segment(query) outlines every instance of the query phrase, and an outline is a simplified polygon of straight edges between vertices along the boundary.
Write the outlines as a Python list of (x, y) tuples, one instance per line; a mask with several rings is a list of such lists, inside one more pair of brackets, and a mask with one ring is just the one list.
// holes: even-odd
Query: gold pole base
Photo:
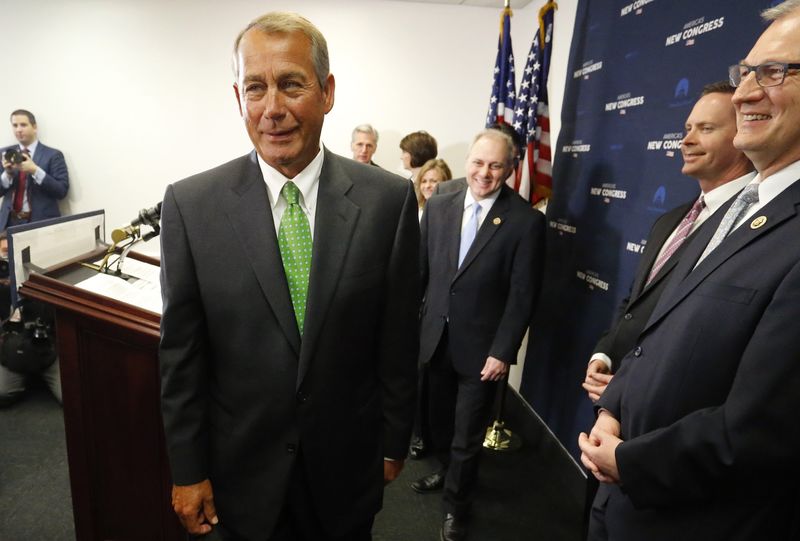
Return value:
[(504, 427), (504, 422), (495, 420), (491, 427), (487, 428), (485, 439), (483, 443), (483, 447), (494, 451), (503, 452), (517, 451), (522, 445), (521, 438)]

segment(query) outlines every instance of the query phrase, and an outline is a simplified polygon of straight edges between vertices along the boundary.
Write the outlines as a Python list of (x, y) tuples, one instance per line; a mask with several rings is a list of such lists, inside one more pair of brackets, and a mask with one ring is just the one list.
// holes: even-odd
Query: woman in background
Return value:
[(419, 218), (421, 219), (426, 201), (431, 197), (437, 184), (443, 181), (452, 179), (451, 170), (445, 161), (441, 159), (432, 159), (425, 162), (419, 170), (415, 183), (415, 189), (417, 196), (419, 211)]
[(418, 131), (406, 135), (401, 141), (399, 145), (402, 152), (401, 157), (403, 168), (411, 173), (410, 181), (415, 182), (420, 168), (429, 160), (436, 158), (438, 151), (437, 142), (431, 135), (424, 131)]

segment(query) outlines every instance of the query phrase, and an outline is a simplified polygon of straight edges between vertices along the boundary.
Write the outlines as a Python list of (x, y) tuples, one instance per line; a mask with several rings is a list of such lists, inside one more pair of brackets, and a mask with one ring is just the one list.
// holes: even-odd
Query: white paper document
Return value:
[[(160, 285), (160, 267), (130, 258), (126, 258), (121, 270), (129, 277), (128, 281), (112, 274), (98, 273), (89, 278), (78, 283), (76, 287), (160, 314), (162, 310), (162, 303)], [(102, 262), (96, 262), (98, 265)]]

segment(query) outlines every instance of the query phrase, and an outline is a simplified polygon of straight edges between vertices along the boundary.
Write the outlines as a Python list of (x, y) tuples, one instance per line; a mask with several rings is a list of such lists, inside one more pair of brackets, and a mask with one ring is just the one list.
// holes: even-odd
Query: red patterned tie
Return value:
[[(21, 212), (23, 208), (24, 196), (26, 188), (26, 180), (27, 175), (24, 171), (20, 171), (19, 174), (16, 190), (13, 202), (13, 211), (17, 213)], [(27, 148), (23, 148), (22, 152), (28, 155), (31, 154)]]
[(647, 280), (646, 285), (650, 283), (669, 259), (679, 248), (690, 233), (694, 224), (705, 205), (702, 194), (681, 221), (677, 229), (675, 234), (669, 244), (653, 265)]

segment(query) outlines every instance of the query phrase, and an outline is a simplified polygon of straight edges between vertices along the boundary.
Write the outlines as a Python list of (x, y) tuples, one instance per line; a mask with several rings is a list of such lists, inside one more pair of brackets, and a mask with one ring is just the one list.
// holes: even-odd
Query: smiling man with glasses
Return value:
[(579, 435), (583, 463), (605, 487), (594, 504), (602, 513), (593, 514), (590, 540), (704, 540), (800, 539), (797, 460), (800, 456), (800, 432), (797, 428), (797, 413), (800, 409), (800, 336), (795, 325), (800, 316), (800, 78), (796, 77), (800, 52), (800, 0), (788, 0), (762, 14), (770, 23), (742, 63), (730, 69), (731, 83), (738, 86), (732, 100), (736, 112), (737, 132), (733, 144), (752, 161), (758, 173), (729, 207), (720, 209), (687, 247), (645, 327), (597, 403), (599, 416), (591, 433)]

